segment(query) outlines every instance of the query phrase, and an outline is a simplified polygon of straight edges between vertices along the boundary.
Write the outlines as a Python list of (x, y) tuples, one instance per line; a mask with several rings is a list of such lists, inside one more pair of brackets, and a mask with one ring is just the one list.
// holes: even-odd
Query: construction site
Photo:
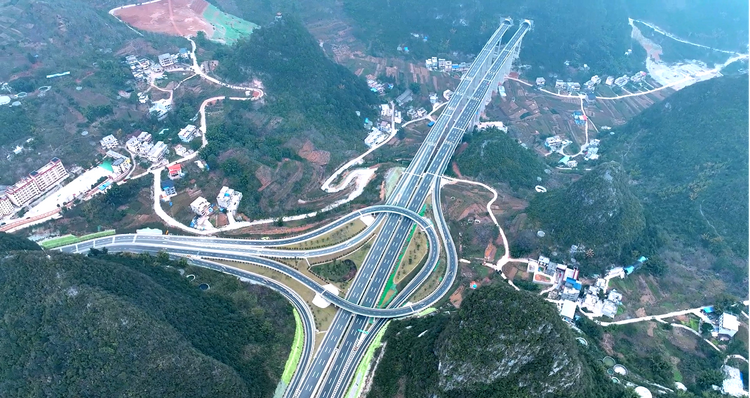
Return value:
[(129, 25), (139, 30), (176, 36), (196, 36), (198, 32), (204, 32), (210, 40), (224, 44), (231, 45), (243, 37), (249, 36), (258, 25), (252, 23), (223, 12), (204, 0), (158, 0), (150, 2), (127, 5), (113, 9), (109, 13)]

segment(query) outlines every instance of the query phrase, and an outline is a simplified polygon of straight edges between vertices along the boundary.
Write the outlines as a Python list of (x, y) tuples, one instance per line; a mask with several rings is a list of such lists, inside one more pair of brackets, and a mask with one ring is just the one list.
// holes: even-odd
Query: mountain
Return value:
[[(35, 251), (3, 253), (0, 268), (0, 396), (48, 396), (253, 397), (271, 397), (281, 375), (295, 329), (291, 308), (281, 296), (256, 286), (248, 286), (233, 278), (159, 257), (139, 256), (133, 257), (99, 254), (94, 257)], [(25, 249), (26, 245), (4, 234), (0, 238), (8, 249)], [(208, 292), (198, 288), (199, 283), (210, 284)], [(195, 274), (195, 280), (187, 280), (182, 274)]]
[(572, 1), (568, 0), (541, 0), (473, 1), (455, 2), (448, 0), (411, 0), (399, 1), (377, 0), (344, 0), (344, 8), (353, 22), (357, 37), (368, 44), (374, 54), (395, 54), (398, 46), (407, 46), (411, 55), (419, 60), (434, 56), (443, 55), (454, 59), (462, 53), (465, 59), (478, 52), (503, 18), (509, 16), (515, 19), (517, 25), (524, 19), (534, 20), (534, 29), (525, 36), (519, 62), (532, 65), (535, 73), (546, 74), (553, 72), (564, 74), (576, 74), (574, 70), (565, 67), (564, 62), (569, 60), (572, 67), (582, 67), (585, 63), (591, 68), (587, 74), (618, 73), (637, 68), (645, 57), (635, 54), (631, 58), (624, 54), (631, 46), (626, 0), (603, 1), (599, 0)]
[(3, 232), (0, 232), (0, 253), (9, 251), (32, 250), (32, 251), (41, 250), (41, 248), (35, 243), (27, 239), (14, 235)]
[(700, 0), (662, 1), (640, 0), (627, 0), (628, 13), (630, 17), (652, 23), (684, 40), (707, 46), (730, 51), (747, 52), (748, 46), (748, 18), (750, 11), (748, 1), (725, 1), (718, 8), (715, 3)]
[(465, 135), (465, 140), (469, 145), (454, 158), (462, 174), (474, 177), (486, 182), (493, 183), (501, 182), (508, 183), (513, 189), (523, 187), (529, 189), (538, 183), (536, 177), (546, 177), (545, 171), (545, 164), (531, 151), (522, 147), (513, 139), (503, 132), (495, 128), (491, 128), (481, 131), (477, 131)]
[(545, 194), (535, 196), (528, 209), (529, 216), (539, 222), (539, 227), (547, 233), (547, 239), (555, 241), (563, 245), (582, 244), (600, 254), (618, 254), (625, 247), (640, 238), (645, 230), (646, 224), (643, 207), (638, 199), (631, 190), (628, 177), (621, 165), (615, 162), (607, 162), (596, 167), (566, 188), (552, 191)]
[(384, 354), (376, 370), (368, 398), (404, 396), (411, 397), (500, 397), (508, 398), (537, 397), (603, 397), (614, 398), (628, 396), (624, 390), (608, 381), (604, 367), (575, 340), (572, 331), (561, 319), (552, 305), (525, 291), (516, 291), (504, 283), (497, 283), (474, 290), (465, 298), (459, 310), (415, 319), (393, 322), (386, 331)]
[(716, 253), (729, 250), (740, 257), (748, 257), (748, 78), (746, 74), (738, 77), (722, 77), (695, 84), (676, 93), (663, 102), (648, 109), (620, 129), (609, 139), (605, 140), (602, 151), (608, 159), (619, 161), (634, 181), (633, 191), (660, 229), (688, 245), (702, 243)]

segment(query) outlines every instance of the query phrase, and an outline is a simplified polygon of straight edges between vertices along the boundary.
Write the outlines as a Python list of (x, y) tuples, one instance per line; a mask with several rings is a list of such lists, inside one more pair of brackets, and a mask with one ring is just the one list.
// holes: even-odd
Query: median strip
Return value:
[(375, 351), (381, 346), (381, 341), (389, 324), (387, 322), (384, 327), (380, 330), (368, 348), (357, 368), (351, 384), (345, 396), (347, 398), (355, 398), (360, 396), (363, 387), (373, 359)]

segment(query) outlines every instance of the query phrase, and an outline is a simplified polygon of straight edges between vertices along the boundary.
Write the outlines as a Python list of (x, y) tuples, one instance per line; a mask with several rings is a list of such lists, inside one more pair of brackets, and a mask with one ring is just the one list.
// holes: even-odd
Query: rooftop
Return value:
[(720, 326), (724, 329), (736, 331), (739, 329), (739, 321), (737, 317), (731, 314), (723, 313), (720, 319)]

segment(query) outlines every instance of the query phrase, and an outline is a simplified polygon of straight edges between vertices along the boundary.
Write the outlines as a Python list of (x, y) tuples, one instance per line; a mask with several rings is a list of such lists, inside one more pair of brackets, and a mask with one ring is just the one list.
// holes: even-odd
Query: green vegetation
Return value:
[(14, 235), (3, 232), (0, 232), (0, 252), (3, 252), (21, 250), (32, 251), (41, 250), (40, 246), (33, 242), (27, 239)]
[[(371, 0), (345, 0), (344, 10), (354, 21), (354, 32), (375, 55), (394, 54), (399, 46), (407, 46), (411, 55), (420, 60), (431, 56), (449, 54), (455, 51), (465, 54), (476, 54), (505, 16), (515, 17), (517, 27), (524, 18), (535, 20), (534, 30), (526, 35), (520, 57), (521, 63), (533, 65), (532, 75), (553, 72), (569, 74), (578, 72), (564, 67), (564, 61), (570, 61), (570, 66), (581, 67), (585, 62), (590, 68), (585, 74), (614, 74), (635, 69), (643, 59), (639, 52), (628, 57), (623, 54), (631, 45), (626, 0), (605, 1), (599, 0), (571, 1), (518, 0), (495, 2), (458, 3), (447, 0), (407, 0), (403, 1)], [(411, 33), (418, 33), (420, 37), (413, 37)]]
[(632, 396), (619, 386), (609, 382), (602, 365), (576, 342), (570, 329), (562, 321), (553, 307), (537, 296), (526, 292), (517, 292), (505, 283), (497, 283), (468, 293), (460, 309), (449, 315), (441, 314), (401, 321), (392, 322), (385, 336), (385, 352), (374, 376), (372, 388), (367, 397), (420, 396), (457, 397), (604, 397), (611, 398)]
[(110, 226), (121, 221), (129, 214), (140, 210), (140, 204), (137, 199), (138, 195), (145, 189), (149, 188), (153, 181), (151, 176), (146, 176), (139, 179), (129, 181), (124, 185), (113, 184), (104, 195), (99, 195), (88, 201), (79, 204), (63, 213), (66, 218), (82, 217), (88, 225), (94, 228), (100, 225)]
[(311, 270), (316, 274), (325, 279), (334, 282), (345, 282), (350, 280), (355, 276), (357, 268), (355, 263), (349, 259), (340, 260), (334, 259), (333, 261), (324, 264), (313, 266)]
[(294, 309), (295, 332), (291, 351), (284, 368), (281, 378), (282, 382), (288, 385), (292, 378), (296, 369), (302, 354), (304, 339), (304, 330), (299, 313)]
[(286, 130), (315, 128), (326, 136), (347, 133), (355, 138), (360, 138), (350, 132), (361, 131), (364, 138), (362, 126), (365, 116), (374, 120), (375, 112), (373, 106), (378, 103), (377, 97), (368, 88), (364, 80), (358, 78), (344, 67), (328, 59), (314, 38), (299, 21), (288, 17), (257, 30), (249, 39), (242, 40), (231, 48), (218, 50), (214, 55), (220, 62), (218, 74), (232, 81), (240, 82), (248, 80), (253, 75), (260, 77), (265, 83), (269, 96), (269, 111), (285, 118)]
[(723, 3), (721, 7), (717, 7), (713, 4), (699, 0), (653, 2), (649, 0), (628, 0), (628, 10), (631, 17), (641, 19), (654, 24), (681, 38), (700, 44), (719, 48), (725, 50), (746, 51), (748, 42), (748, 3), (740, 1)]
[[(189, 266), (184, 262), (170, 262), (167, 255), (113, 256), (93, 249), (89, 257), (50, 252), (44, 255), (17, 252), (0, 260), (1, 333), (8, 337), (0, 349), (3, 360), (0, 366), (4, 396), (62, 396), (265, 397), (271, 396), (280, 377), (292, 341), (293, 327), (291, 307), (282, 297), (257, 286), (249, 286), (232, 277)], [(209, 283), (210, 291), (199, 290), (198, 283)], [(181, 273), (197, 275), (193, 282), (184, 278)]]
[(210, 40), (218, 41), (225, 44), (232, 45), (242, 38), (248, 36), (259, 26), (252, 23), (223, 12), (213, 5), (209, 5), (203, 12), (203, 17), (216, 28)]
[(31, 116), (29, 115), (29, 111), (25, 106), (17, 107), (12, 107), (4, 106), (0, 108), (0, 125), (4, 126), (4, 128), (0, 130), (0, 145), (5, 145), (15, 141), (20, 137), (28, 137), (32, 134), (34, 127)]
[(50, 249), (58, 247), (72, 244), (106, 236), (110, 236), (115, 234), (117, 230), (111, 229), (95, 233), (84, 235), (80, 237), (77, 237), (73, 235), (67, 235), (49, 239), (47, 239), (39, 243), (42, 247), (46, 249)]
[(482, 131), (477, 131), (465, 135), (465, 141), (470, 144), (460, 155), (456, 156), (456, 161), (463, 175), (472, 176), (490, 184), (499, 183), (508, 183), (513, 189), (524, 188), (533, 188), (537, 183), (536, 177), (546, 177), (544, 172), (545, 166), (534, 153), (522, 147), (513, 139), (503, 132), (495, 128), (489, 128)]
[[(724, 355), (715, 350), (701, 338), (682, 328), (666, 327), (655, 327), (646, 323), (638, 323), (604, 328), (611, 348), (616, 354), (617, 362), (627, 367), (629, 371), (647, 380), (667, 386), (679, 381), (686, 385), (691, 393), (700, 396), (711, 391), (711, 384), (707, 384), (707, 380), (718, 371), (723, 363)], [(683, 380), (675, 380), (676, 376)]]
[[(529, 216), (539, 221), (544, 229), (550, 237), (564, 246), (575, 244), (583, 244), (587, 247), (592, 248), (598, 257), (619, 259), (621, 255), (631, 255), (630, 251), (625, 251), (635, 242), (639, 242), (646, 233), (646, 221), (641, 203), (631, 191), (627, 176), (620, 165), (614, 162), (601, 164), (565, 189), (551, 191), (543, 195), (538, 195), (532, 200), (528, 209)], [(584, 272), (594, 271), (585, 268)]]
[(604, 141), (602, 152), (610, 159), (621, 162), (635, 184), (634, 194), (640, 199), (652, 221), (660, 230), (688, 245), (701, 244), (717, 256), (715, 271), (736, 278), (746, 277), (746, 268), (739, 269), (730, 259), (735, 256), (746, 258), (748, 251), (748, 162), (748, 150), (745, 144), (748, 139), (748, 77), (742, 76), (718, 78), (696, 84), (676, 93), (664, 102), (645, 111), (630, 122), (611, 139)]

